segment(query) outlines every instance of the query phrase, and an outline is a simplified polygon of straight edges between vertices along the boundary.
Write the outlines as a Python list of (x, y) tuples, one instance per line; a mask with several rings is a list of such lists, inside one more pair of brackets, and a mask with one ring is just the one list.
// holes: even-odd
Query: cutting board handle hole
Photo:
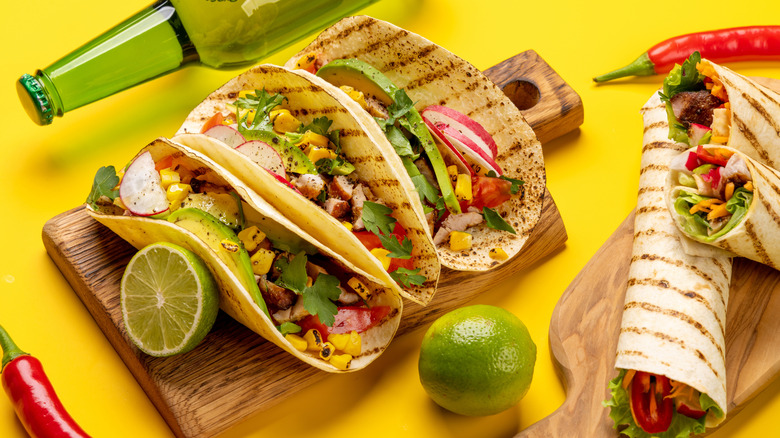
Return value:
[(527, 110), (535, 106), (541, 98), (540, 91), (536, 84), (526, 80), (514, 80), (504, 85), (503, 90), (504, 92), (520, 111)]

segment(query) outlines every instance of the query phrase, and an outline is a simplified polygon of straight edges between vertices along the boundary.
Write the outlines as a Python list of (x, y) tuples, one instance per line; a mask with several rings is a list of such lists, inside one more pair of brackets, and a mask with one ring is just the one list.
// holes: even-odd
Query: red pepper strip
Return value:
[(29, 435), (35, 438), (77, 438), (89, 437), (67, 412), (57, 396), (49, 380), (45, 374), (40, 361), (19, 349), (4, 329), (0, 325), (0, 346), (3, 350), (2, 367), (2, 383), (5, 390), (14, 405), (17, 415)]
[(724, 157), (710, 153), (709, 150), (705, 149), (703, 145), (699, 145), (697, 148), (696, 153), (699, 160), (706, 163), (717, 165), (725, 167), (729, 159)]
[(603, 82), (618, 78), (629, 76), (645, 76), (669, 72), (676, 64), (682, 64), (694, 51), (699, 51), (703, 58), (718, 63), (742, 61), (773, 60), (780, 60), (780, 26), (750, 26), (746, 27), (729, 28), (688, 34), (673, 37), (655, 45), (629, 65), (609, 73), (593, 78), (594, 82)]

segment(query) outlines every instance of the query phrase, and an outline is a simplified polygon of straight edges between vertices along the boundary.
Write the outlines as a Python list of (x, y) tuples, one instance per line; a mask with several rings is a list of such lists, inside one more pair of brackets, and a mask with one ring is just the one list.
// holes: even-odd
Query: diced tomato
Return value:
[(674, 403), (672, 398), (667, 397), (671, 392), (671, 386), (668, 377), (637, 371), (630, 384), (630, 406), (633, 418), (638, 426), (648, 433), (660, 433), (666, 431), (670, 426), (674, 410)]
[(169, 168), (172, 166), (173, 162), (173, 157), (174, 156), (170, 155), (158, 161), (155, 164), (155, 168), (158, 172), (163, 169)]
[(310, 315), (299, 321), (298, 324), (302, 329), (302, 333), (306, 333), (309, 329), (317, 329), (325, 340), (328, 335), (332, 333), (338, 334), (349, 333), (354, 330), (360, 334), (375, 326), (390, 313), (390, 306), (375, 306), (371, 307), (345, 306), (338, 309), (333, 326), (329, 327), (321, 323), (317, 315)]
[(497, 207), (511, 198), (511, 189), (512, 183), (506, 180), (500, 178), (483, 176), (472, 176), (472, 201), (461, 201), (461, 208), (464, 212), (470, 207), (475, 207), (480, 210), (484, 207), (493, 208)]
[(210, 119), (206, 121), (201, 130), (200, 133), (204, 133), (212, 127), (222, 124), (224, 120), (224, 115), (220, 112), (215, 113)]
[[(376, 248), (382, 247), (380, 239), (373, 232), (367, 231), (358, 231), (354, 233), (365, 247), (370, 251)], [(414, 256), (407, 259), (391, 258), (391, 262), (387, 272), (393, 272), (400, 267), (407, 269), (414, 269)], [(407, 232), (403, 226), (401, 226), (399, 222), (396, 222), (392, 233), (400, 243), (407, 237)]]

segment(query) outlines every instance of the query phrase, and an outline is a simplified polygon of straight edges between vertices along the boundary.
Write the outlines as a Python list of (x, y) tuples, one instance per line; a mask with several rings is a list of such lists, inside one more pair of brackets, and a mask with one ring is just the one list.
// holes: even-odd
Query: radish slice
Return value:
[(247, 156), (253, 161), (260, 166), (274, 174), (278, 175), (286, 180), (287, 177), (283, 160), (277, 151), (265, 142), (258, 140), (252, 140), (239, 145), (236, 150)]
[(700, 124), (692, 123), (690, 127), (689, 134), (690, 145), (694, 146), (698, 145), (700, 140), (709, 132), (711, 131), (711, 128)]
[(120, 198), (125, 207), (134, 215), (143, 216), (150, 216), (161, 213), (169, 209), (170, 205), (165, 192), (161, 184), (161, 180), (150, 152), (146, 151), (134, 159), (125, 172), (119, 187)]
[(446, 165), (456, 165), (459, 173), (460, 174), (476, 175), (474, 171), (460, 152), (448, 140), (437, 127), (432, 124), (427, 120), (423, 119), (430, 132), (437, 141), (436, 143)]
[(492, 171), (501, 176), (503, 172), (499, 165), (479, 147), (459, 131), (446, 124), (436, 123), (434, 125), (455, 149), (462, 153), (466, 161), (473, 170), (474, 174), (479, 175), (486, 176)]
[(437, 125), (440, 123), (448, 125), (458, 131), (481, 149), (490, 158), (495, 160), (497, 153), (497, 146), (491, 135), (477, 122), (465, 115), (451, 108), (437, 105), (427, 106), (422, 112), (421, 115)]
[(204, 134), (210, 137), (218, 140), (224, 143), (233, 149), (246, 142), (246, 141), (242, 134), (236, 129), (230, 126), (224, 125), (216, 125), (205, 131)]
[(275, 177), (275, 179), (279, 181), (279, 182), (293, 190), (302, 196), (304, 196), (302, 194), (297, 187), (296, 187), (289, 181), (285, 178), (279, 175), (274, 173), (269, 170), (265, 169), (268, 173)]

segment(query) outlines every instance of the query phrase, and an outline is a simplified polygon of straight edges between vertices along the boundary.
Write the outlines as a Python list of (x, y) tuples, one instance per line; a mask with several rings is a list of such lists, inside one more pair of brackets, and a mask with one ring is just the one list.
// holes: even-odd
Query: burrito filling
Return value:
[(149, 217), (172, 222), (193, 232), (204, 240), (198, 229), (182, 225), (179, 221), (185, 216), (211, 225), (208, 232), (211, 246), (239, 277), (250, 277), (250, 293), (290, 344), (298, 350), (327, 361), (342, 370), (348, 369), (352, 358), (361, 354), (363, 333), (383, 322), (393, 310), (388, 306), (372, 305), (372, 296), (380, 292), (338, 262), (318, 253), (317, 249), (303, 241), (290, 241), (288, 231), (276, 229), (244, 202), (232, 188), (219, 185), (203, 176), (204, 170), (187, 168), (173, 155), (153, 162), (150, 152), (143, 152), (117, 175), (112, 165), (98, 170), (88, 202), (97, 211), (108, 214)]
[(722, 418), (723, 412), (710, 397), (685, 384), (670, 379), (662, 375), (658, 375), (635, 370), (622, 369), (616, 378), (610, 381), (609, 386), (612, 396), (604, 405), (611, 408), (610, 415), (614, 422), (614, 427), (630, 438), (647, 438), (651, 437), (668, 438), (686, 437), (705, 432), (705, 423), (708, 416)]
[[(341, 89), (374, 118), (399, 156), (418, 193), (431, 229), (435, 246), (447, 244), (452, 251), (465, 251), (471, 248), (470, 228), (482, 225), (515, 234), (515, 230), (496, 209), (515, 196), (523, 197), (523, 181), (505, 176), (496, 161), (495, 143), (482, 126), (466, 116), (448, 108), (433, 106), (418, 112), (406, 91), (397, 87), (381, 71), (358, 59), (336, 59), (323, 66), (316, 53), (309, 53), (300, 58), (296, 66), (321, 77)], [(457, 129), (451, 125), (426, 118), (426, 111), (436, 112), (440, 109), (462, 121)], [(494, 147), (481, 147), (480, 138)]]
[(686, 234), (699, 241), (711, 242), (721, 237), (739, 225), (749, 209), (753, 196), (753, 183), (749, 170), (741, 156), (728, 149), (715, 147), (706, 147), (699, 145), (695, 151), (690, 151), (675, 158), (670, 165), (671, 177), (678, 185), (683, 187), (672, 201), (680, 223)]
[(730, 105), (728, 96), (718, 75), (712, 65), (701, 61), (701, 55), (695, 51), (682, 65), (676, 65), (665, 79), (661, 98), (666, 105), (669, 124), (669, 139), (693, 146), (701, 144), (726, 144), (730, 134)]
[(310, 124), (304, 124), (289, 110), (282, 107), (286, 97), (280, 94), (270, 94), (263, 90), (245, 91), (238, 93), (238, 99), (229, 107), (230, 113), (226, 116), (219, 111), (203, 125), (201, 132), (223, 142), (248, 156), (259, 165), (276, 176), (277, 180), (311, 201), (350, 229), (374, 256), (380, 260), (393, 279), (406, 287), (423, 284), (425, 277), (419, 274), (420, 269), (414, 269), (415, 261), (412, 255), (413, 245), (404, 227), (392, 217), (392, 210), (376, 197), (341, 151), (339, 130), (330, 129), (332, 122), (327, 116), (316, 117)]

